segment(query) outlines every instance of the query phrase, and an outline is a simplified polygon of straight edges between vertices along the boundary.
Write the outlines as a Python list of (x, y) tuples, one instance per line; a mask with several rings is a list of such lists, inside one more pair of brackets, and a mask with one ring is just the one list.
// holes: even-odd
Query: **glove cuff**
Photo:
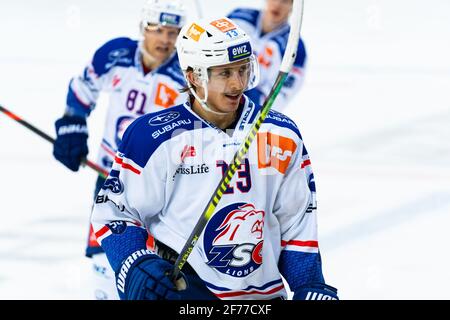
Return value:
[(337, 293), (337, 289), (333, 287), (323, 283), (311, 283), (295, 290), (293, 300), (339, 300)]
[(125, 294), (126, 279), (131, 270), (141, 262), (147, 259), (153, 259), (157, 258), (160, 259), (160, 257), (151, 251), (147, 249), (142, 249), (136, 251), (129, 256), (123, 260), (121, 267), (118, 271), (116, 275), (116, 286), (119, 292), (120, 297)]

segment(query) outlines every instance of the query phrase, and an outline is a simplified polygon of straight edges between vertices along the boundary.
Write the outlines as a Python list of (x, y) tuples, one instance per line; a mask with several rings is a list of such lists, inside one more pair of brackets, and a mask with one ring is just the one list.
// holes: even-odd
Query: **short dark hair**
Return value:
[[(188, 84), (186, 85), (178, 91), (181, 93), (186, 93), (186, 92), (190, 95), (192, 95), (190, 91), (190, 87), (193, 87), (195, 91), (195, 86), (191, 84)], [(191, 72), (193, 72), (194, 71), (192, 67), (187, 67), (186, 72), (186, 73)], [(187, 78), (186, 81), (188, 81)]]

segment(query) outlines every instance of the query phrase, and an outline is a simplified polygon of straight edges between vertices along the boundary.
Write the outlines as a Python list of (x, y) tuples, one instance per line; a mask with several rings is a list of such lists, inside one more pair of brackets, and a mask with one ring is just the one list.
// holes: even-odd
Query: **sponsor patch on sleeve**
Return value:
[(258, 168), (262, 169), (263, 168), (272, 167), (281, 173), (285, 174), (289, 165), (291, 158), (295, 151), (297, 147), (296, 143), (291, 139), (287, 137), (280, 136), (269, 132), (258, 132), (257, 137), (258, 161)]
[(155, 97), (155, 104), (162, 107), (167, 108), (174, 105), (177, 98), (178, 98), (179, 94), (178, 92), (169, 86), (163, 83), (158, 83), (156, 96)]

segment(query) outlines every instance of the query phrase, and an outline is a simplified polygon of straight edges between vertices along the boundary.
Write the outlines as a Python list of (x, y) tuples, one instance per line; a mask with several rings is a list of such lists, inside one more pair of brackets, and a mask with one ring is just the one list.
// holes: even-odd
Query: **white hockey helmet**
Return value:
[(186, 25), (181, 30), (176, 45), (181, 68), (186, 77), (188, 69), (190, 67), (200, 80), (205, 91), (205, 98), (200, 100), (192, 89), (190, 91), (198, 101), (199, 100), (203, 107), (211, 111), (205, 104), (207, 99), (208, 93), (207, 85), (209, 80), (208, 69), (212, 67), (227, 65), (239, 61), (248, 61), (249, 65), (249, 77), (247, 86), (245, 90), (249, 90), (257, 86), (259, 79), (259, 66), (252, 49), (250, 37), (236, 24), (231, 20), (225, 17), (217, 19), (202, 19)]
[(143, 31), (146, 26), (151, 25), (169, 26), (173, 27), (182, 28), (185, 23), (186, 19), (186, 11), (184, 6), (180, 0), (148, 0), (142, 10), (141, 17), (141, 30)]

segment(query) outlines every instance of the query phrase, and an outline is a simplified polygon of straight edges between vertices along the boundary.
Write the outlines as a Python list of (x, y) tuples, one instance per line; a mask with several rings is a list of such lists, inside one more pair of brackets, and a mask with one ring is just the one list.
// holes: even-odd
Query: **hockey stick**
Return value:
[(197, 13), (198, 17), (198, 18), (202, 19), (204, 17), (203, 14), (200, 4), (200, 0), (194, 0)]
[(241, 164), (250, 146), (272, 106), (274, 101), (281, 89), (290, 70), (291, 70), (296, 57), (302, 21), (303, 11), (303, 0), (293, 0), (292, 23), (287, 45), (277, 78), (257, 117), (257, 119), (253, 124), (243, 142), (234, 156), (232, 162), (226, 171), (210, 199), (210, 200), (179, 255), (175, 263), (174, 271), (172, 275), (173, 279), (177, 279), (180, 272), (187, 260), (205, 227), (211, 217), (228, 185), (231, 181), (236, 171)]
[[(10, 111), (5, 108), (1, 105), (0, 106), (0, 111), (2, 112), (9, 117), (32, 131), (49, 142), (53, 144), (54, 144), (55, 140), (55, 139), (51, 137), (39, 129), (29, 123)], [(94, 163), (86, 159), (82, 159), (82, 164), (84, 164), (96, 171), (98, 174), (104, 178), (107, 178), (108, 174), (108, 172), (104, 170), (100, 167)]]

